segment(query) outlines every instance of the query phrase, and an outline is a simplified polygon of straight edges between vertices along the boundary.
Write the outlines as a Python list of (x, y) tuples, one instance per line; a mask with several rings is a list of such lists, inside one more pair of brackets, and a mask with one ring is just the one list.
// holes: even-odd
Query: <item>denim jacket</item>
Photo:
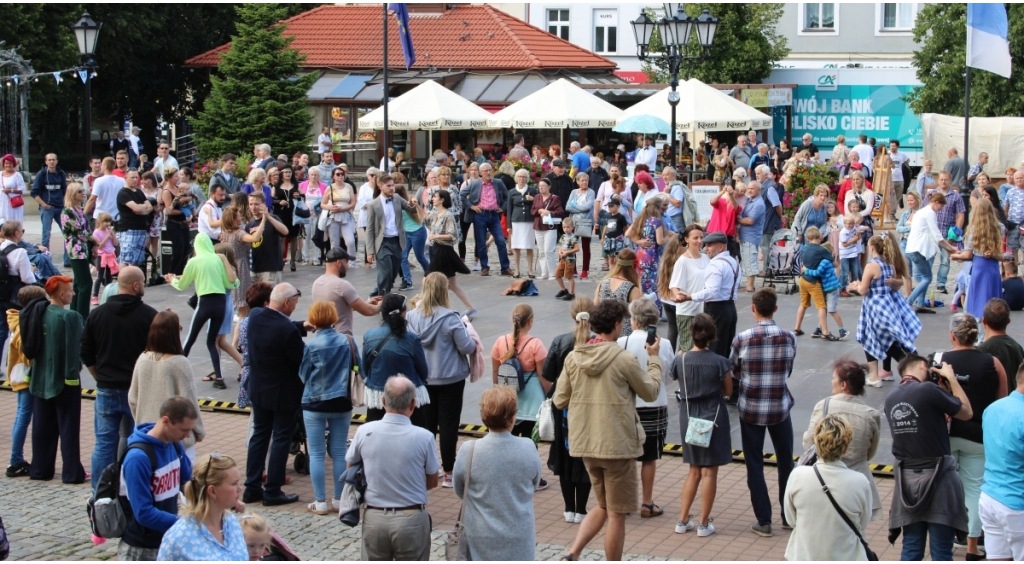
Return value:
[[(403, 338), (393, 337), (390, 328), (385, 325), (367, 331), (363, 338), (363, 363), (361, 369), (367, 390), (382, 391), (388, 378), (400, 373), (406, 376), (417, 388), (425, 386), (428, 375), (428, 366), (421, 340), (416, 333), (408, 330)], [(381, 349), (375, 358), (373, 354), (379, 348)]]
[[(328, 327), (317, 331), (315, 337), (306, 344), (299, 370), (299, 377), (305, 385), (301, 400), (302, 404), (329, 400), (349, 396), (349, 378), (352, 367), (352, 346), (356, 345), (345, 336)], [(357, 347), (355, 353), (357, 360), (359, 353)]]

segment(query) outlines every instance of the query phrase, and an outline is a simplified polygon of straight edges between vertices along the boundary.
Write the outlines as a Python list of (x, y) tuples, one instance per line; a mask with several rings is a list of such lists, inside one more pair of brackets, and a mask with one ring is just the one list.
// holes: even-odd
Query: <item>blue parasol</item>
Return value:
[(664, 120), (654, 115), (643, 114), (628, 117), (618, 122), (613, 131), (623, 133), (664, 134), (668, 135), (671, 128), (670, 124)]

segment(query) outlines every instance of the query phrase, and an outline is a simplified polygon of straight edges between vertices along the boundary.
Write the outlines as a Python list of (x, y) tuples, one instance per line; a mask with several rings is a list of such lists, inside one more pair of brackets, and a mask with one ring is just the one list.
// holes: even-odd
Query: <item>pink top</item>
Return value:
[(303, 194), (316, 198), (317, 197), (322, 197), (327, 185), (321, 181), (318, 186), (316, 186), (314, 190), (309, 190), (308, 188), (310, 181), (306, 180), (299, 184), (299, 191)]
[(731, 238), (736, 235), (736, 221), (737, 217), (742, 210), (742, 207), (733, 207), (725, 197), (721, 197), (712, 205), (713, 213), (707, 225), (707, 233), (718, 232), (724, 233)]
[(482, 210), (497, 210), (498, 206), (496, 194), (493, 183), (483, 183), (481, 189), (481, 195), (479, 205)]
[(97, 229), (93, 231), (93, 237), (98, 241), (103, 241), (108, 235), (112, 235), (102, 246), (98, 247), (98, 253), (113, 254), (115, 250), (114, 247), (112, 234), (109, 229)]
[[(518, 352), (518, 358), (525, 372), (535, 372), (542, 367), (546, 358), (548, 353), (541, 339), (527, 335), (521, 335), (516, 347)], [(500, 360), (508, 350), (512, 340), (512, 334), (507, 334), (498, 338), (493, 347), (491, 353), (491, 358), (495, 360)]]

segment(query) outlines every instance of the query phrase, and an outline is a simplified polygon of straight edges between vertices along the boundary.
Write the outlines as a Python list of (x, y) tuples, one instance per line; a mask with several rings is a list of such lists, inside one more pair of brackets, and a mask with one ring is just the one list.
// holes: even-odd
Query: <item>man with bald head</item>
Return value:
[[(252, 413), (252, 434), (249, 440), (243, 503), (251, 503), (262, 500), (264, 506), (293, 503), (299, 499), (298, 494), (287, 494), (282, 491), (289, 451), (304, 388), (298, 372), (304, 351), (303, 337), (305, 333), (302, 322), (294, 322), (289, 318), (297, 306), (302, 293), (288, 282), (276, 285), (271, 293), (269, 308), (254, 308), (249, 315), (249, 330), (246, 344), (250, 362), (249, 391)], [(265, 469), (267, 478), (265, 485), (261, 482)], [(268, 449), (270, 453), (269, 461), (266, 465)]]
[(96, 382), (97, 391), (94, 424), (96, 442), (92, 457), (92, 484), (94, 488), (104, 468), (114, 461), (117, 454), (123, 450), (135, 424), (128, 402), (128, 393), (135, 364), (146, 347), (150, 326), (158, 311), (141, 301), (145, 292), (144, 273), (136, 266), (124, 266), (118, 274), (119, 291), (105, 303), (93, 309), (86, 319), (81, 342), (80, 358)]

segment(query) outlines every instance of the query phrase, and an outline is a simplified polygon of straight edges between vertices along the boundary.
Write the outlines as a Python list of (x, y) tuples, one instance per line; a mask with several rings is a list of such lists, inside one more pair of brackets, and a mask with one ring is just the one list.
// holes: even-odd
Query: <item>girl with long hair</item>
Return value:
[[(226, 208), (223, 213), (222, 220), (221, 244), (226, 244), (230, 246), (236, 259), (236, 273), (240, 285), (231, 292), (231, 297), (235, 308), (235, 312), (241, 320), (248, 316), (249, 310), (246, 300), (247, 291), (252, 284), (252, 280), (249, 267), (249, 259), (252, 243), (260, 241), (265, 228), (267, 214), (264, 214), (263, 219), (254, 233), (248, 233), (241, 227), (246, 224), (242, 220), (243, 211), (249, 211), (246, 195), (241, 194), (241, 198), (245, 203), (245, 208), (240, 208), (234, 203)], [(232, 339), (232, 347), (238, 348), (239, 340), (237, 329)]]
[(79, 313), (84, 321), (88, 316), (90, 308), (90, 290), (92, 286), (92, 278), (90, 270), (90, 245), (97, 243), (88, 228), (88, 222), (83, 212), (83, 206), (86, 199), (84, 185), (73, 181), (67, 188), (64, 199), (64, 207), (60, 216), (60, 223), (65, 242), (65, 254), (70, 257), (74, 279), (74, 290), (75, 294), (71, 303), (71, 309)]
[[(639, 277), (635, 268), (636, 254), (629, 248), (620, 251), (608, 275), (598, 286), (595, 291), (594, 301), (595, 305), (603, 300), (612, 299), (618, 300), (628, 305), (633, 301), (643, 296)], [(628, 323), (624, 323), (620, 336), (626, 336), (631, 334), (632, 330)]]
[(686, 249), (681, 236), (672, 235), (665, 245), (657, 272), (656, 283), (657, 294), (661, 302), (664, 315), (668, 323), (668, 333), (667, 337), (673, 351), (677, 351), (678, 330), (676, 317), (678, 304), (674, 300), (674, 294), (671, 289), (671, 279), (674, 266)]
[(163, 561), (248, 561), (249, 557), (244, 535), (238, 520), (233, 511), (238, 506), (242, 489), (242, 481), (236, 462), (229, 456), (212, 453), (200, 457), (192, 470), (192, 479), (185, 484), (184, 493), (187, 502), (181, 509), (181, 516), (164, 535), (157, 559)]
[(147, 246), (150, 253), (154, 260), (159, 260), (160, 254), (160, 243), (161, 233), (164, 221), (164, 212), (165, 206), (162, 197), (157, 175), (152, 171), (148, 171), (142, 174), (140, 188), (147, 199), (157, 202), (153, 207), (154, 211), (150, 225), (147, 234)]
[[(233, 320), (235, 309), (233, 298), (233, 292), (227, 292), (226, 308), (224, 321), (220, 328), (217, 338), (217, 346), (231, 357), (241, 368), (243, 360), (238, 350), (229, 343), (229, 336), (233, 335)], [(214, 253), (223, 256), (228, 268), (229, 277), (237, 279), (238, 265), (232, 246), (226, 243), (219, 243), (214, 246)], [(239, 375), (236, 380), (241, 380)]]
[(965, 310), (977, 319), (983, 318), (985, 306), (991, 298), (1003, 298), (1000, 266), (1002, 251), (1003, 227), (999, 221), (992, 204), (987, 198), (983, 197), (978, 199), (972, 208), (964, 239), (966, 248), (962, 251), (951, 255), (951, 259), (961, 261), (971, 260), (971, 264), (963, 266), (970, 269), (970, 280), (968, 286)]
[[(180, 177), (177, 168), (169, 166), (162, 171), (164, 181), (160, 195), (166, 215), (163, 237), (170, 239), (172, 248), (172, 260), (170, 266), (164, 274), (182, 275), (189, 255), (189, 225), (195, 208), (193, 198), (185, 185), (179, 183)], [(161, 237), (159, 232), (157, 238), (158, 246)]]
[(299, 252), (301, 225), (293, 220), (295, 198), (301, 197), (297, 183), (294, 177), (293, 167), (285, 165), (279, 170), (279, 179), (274, 187), (273, 213), (279, 217), (282, 223), (288, 227), (288, 235), (284, 246), (286, 257), (290, 249), (290, 270), (295, 273), (297, 259), (301, 258)]
[[(657, 270), (660, 259), (662, 246), (669, 240), (668, 232), (664, 225), (663, 216), (669, 204), (667, 197), (660, 195), (647, 199), (642, 212), (632, 224), (626, 234), (637, 246), (635, 267), (640, 276), (641, 288), (644, 294), (656, 293), (657, 287)], [(655, 303), (659, 306), (659, 300), (655, 299)]]
[(534, 313), (532, 307), (526, 304), (517, 304), (511, 312), (512, 332), (498, 337), (491, 351), (492, 369), (492, 382), (498, 386), (498, 367), (515, 356), (520, 363), (526, 384), (524, 389), (518, 392), (518, 410), (515, 425), (512, 430), (513, 436), (530, 437), (536, 422), (537, 412), (550, 386), (548, 382), (537, 376), (538, 370), (542, 368), (548, 353), (542, 341), (529, 335), (534, 323)]
[[(668, 287), (674, 300), (678, 300), (683, 292), (689, 295), (703, 289), (706, 269), (710, 260), (702, 251), (704, 232), (701, 226), (693, 224), (684, 229), (680, 235), (682, 250), (674, 263), (664, 262), (665, 267), (670, 270)], [(677, 302), (675, 313), (675, 318), (677, 329), (677, 351), (688, 351), (693, 345), (691, 326), (695, 316), (703, 311), (703, 304), (689, 300)], [(661, 273), (659, 273), (659, 293), (661, 286)]]
[(401, 265), (403, 282), (401, 290), (407, 290), (413, 288), (409, 258), (410, 251), (414, 251), (417, 261), (423, 269), (425, 273), (429, 271), (430, 262), (424, 252), (428, 234), (427, 229), (423, 226), (422, 209), (418, 201), (414, 198), (410, 198), (405, 184), (395, 186), (395, 193), (415, 205), (417, 209), (411, 213), (403, 209), (401, 213), (406, 235), (406, 247), (402, 249), (402, 258)]

